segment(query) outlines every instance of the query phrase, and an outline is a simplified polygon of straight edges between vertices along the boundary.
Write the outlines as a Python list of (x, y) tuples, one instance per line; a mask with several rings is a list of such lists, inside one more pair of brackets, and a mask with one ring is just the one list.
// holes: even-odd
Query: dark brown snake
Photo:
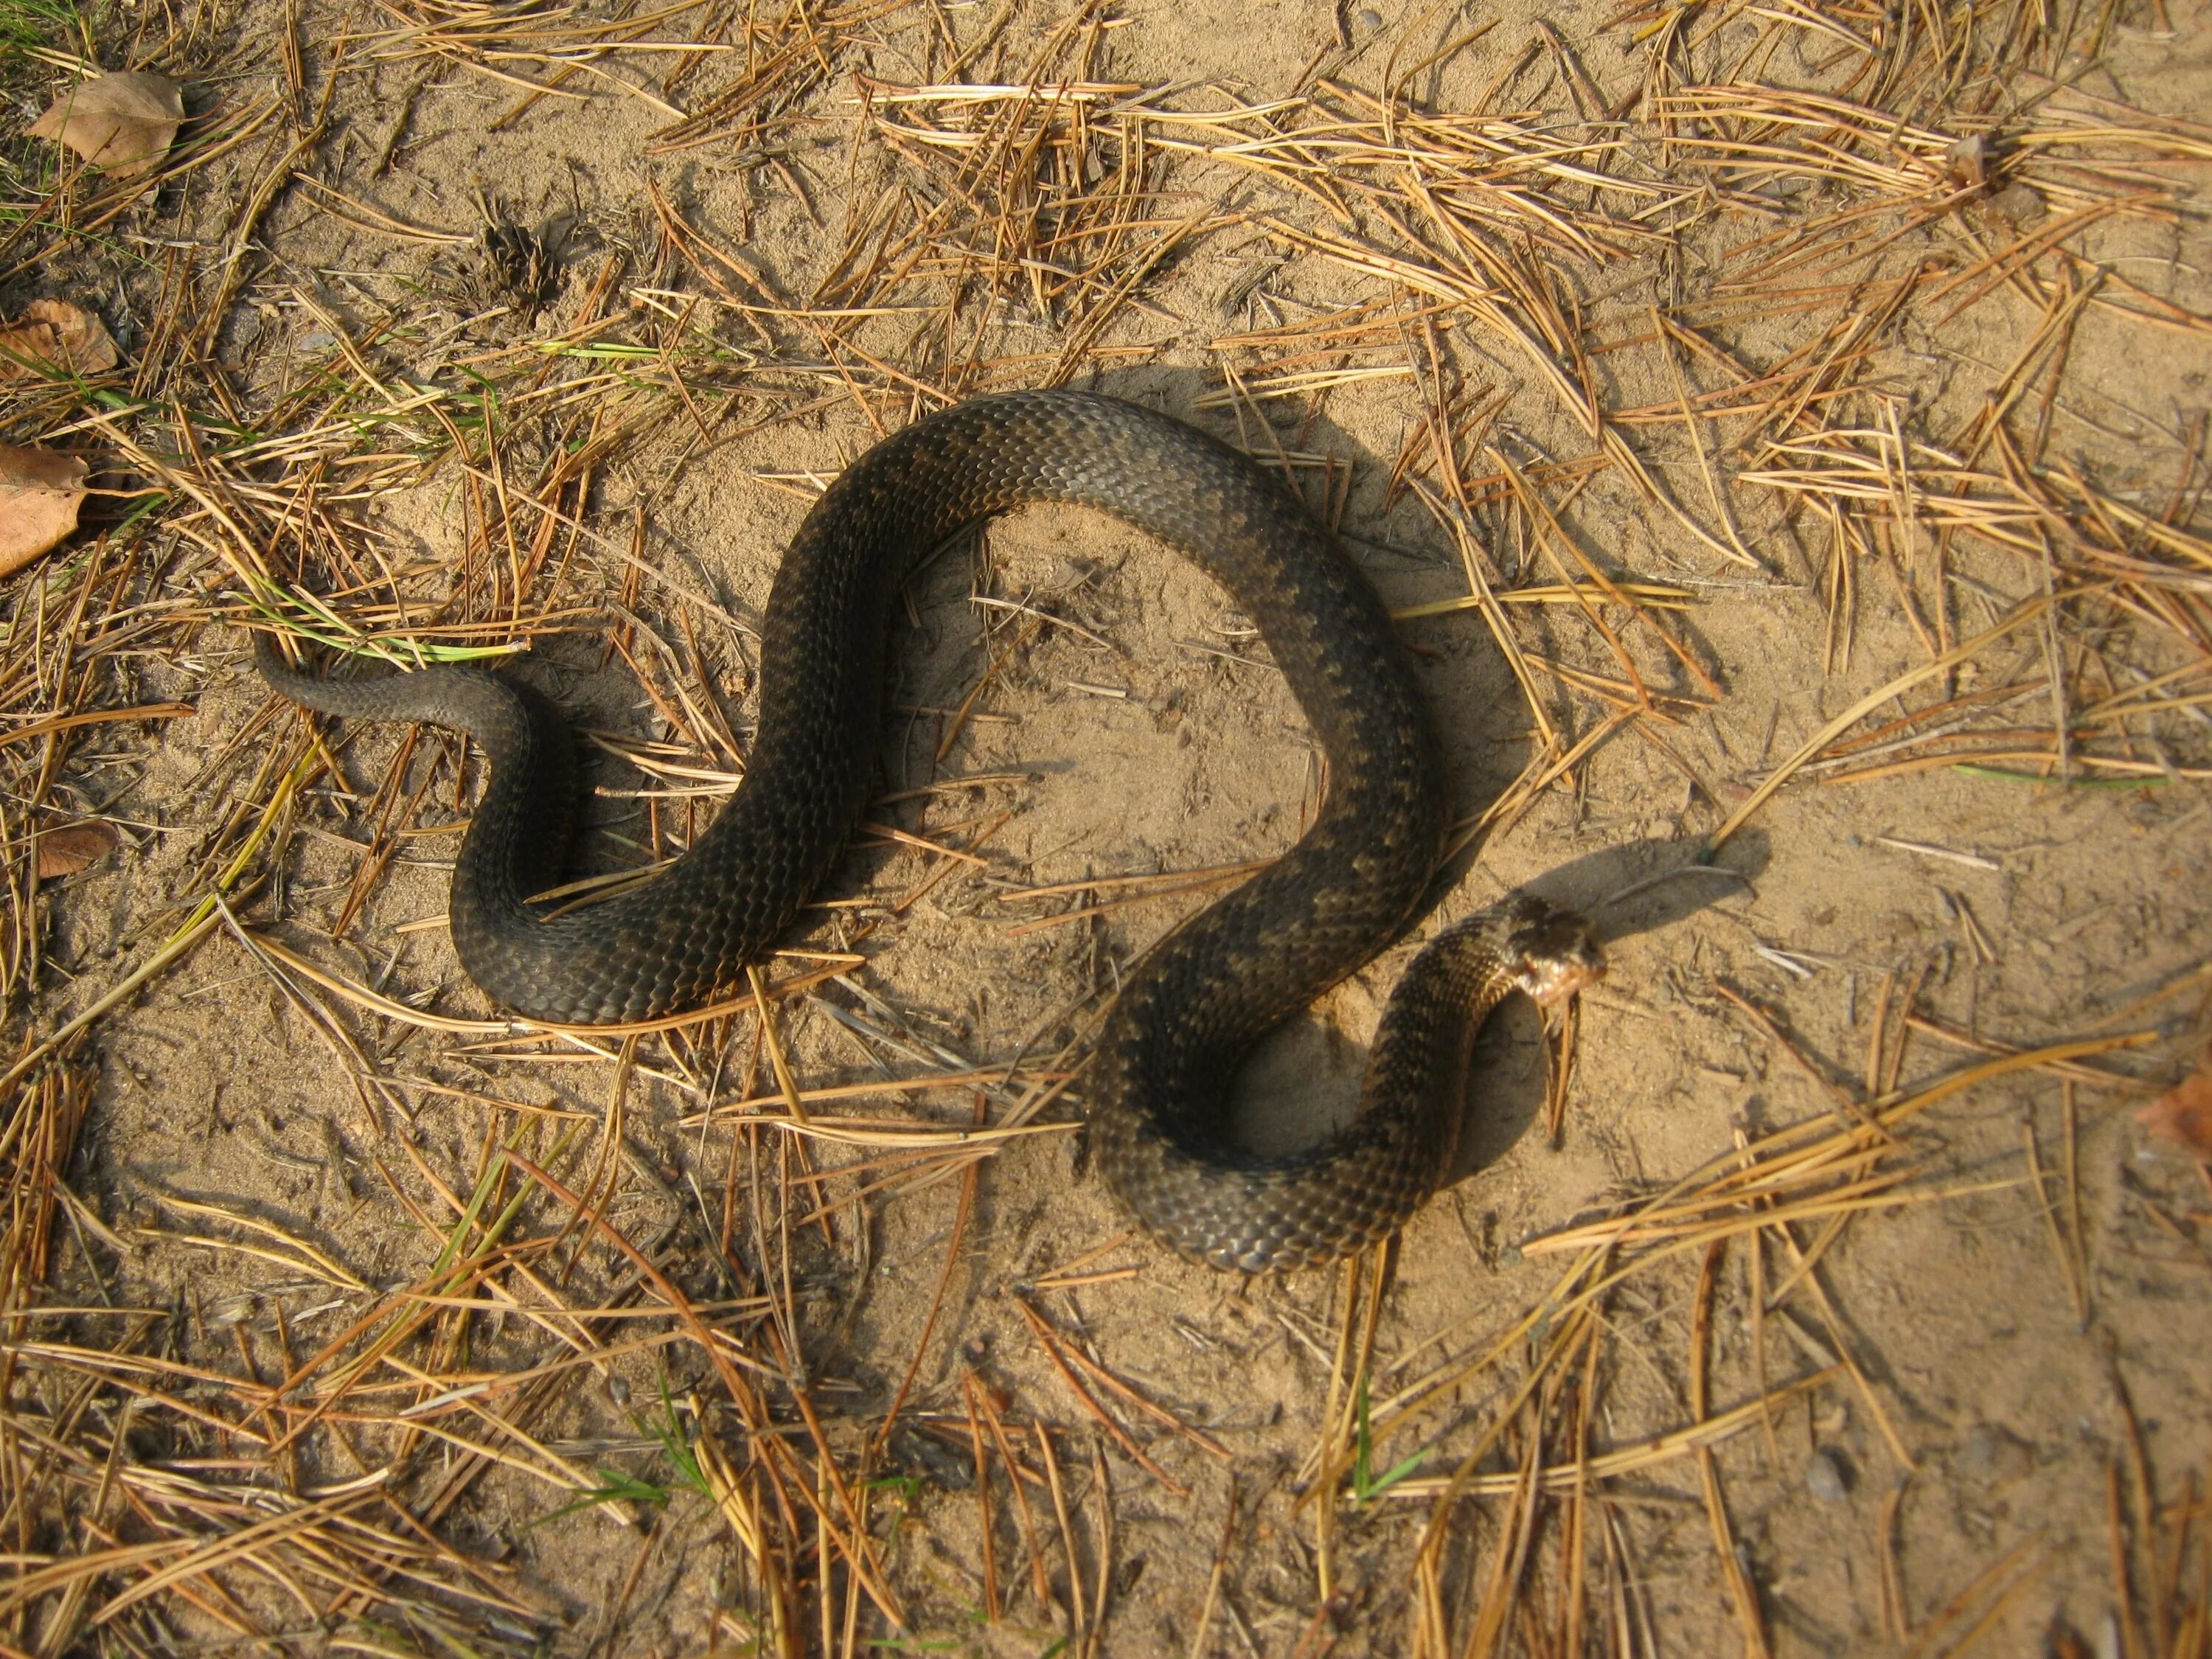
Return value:
[(287, 666), (263, 636), (257, 659), (270, 685), (301, 706), (332, 715), (430, 721), (471, 734), (492, 774), (456, 863), (448, 914), (462, 966), (493, 999), (531, 1019), (586, 1025), (646, 1021), (728, 996), (782, 938), (824, 882), (871, 795), (896, 598), (915, 564), (964, 528), (1026, 502), (1073, 502), (1103, 510), (1182, 550), (1256, 624), (1327, 758), (1327, 796), (1308, 831), (1274, 863), (1162, 939), (1123, 978), (1088, 1078), (1093, 1152), (1109, 1185), (1146, 1230), (1188, 1258), (1253, 1273), (1320, 1263), (1389, 1236), (1444, 1178), (1457, 1133), (1470, 1048), (1481, 1022), (1511, 988), (1561, 996), (1602, 970), (1586, 926), (1528, 899), (1494, 907), (1443, 932), (1415, 957), (1383, 1013), (1357, 1117), (1307, 1151), (1264, 1157), (1229, 1145), (1222, 1127), (1229, 1079), (1255, 1042), (1370, 959), (1412, 921), (1439, 855), (1445, 816), (1437, 739), (1407, 660), (1376, 592), (1288, 491), (1248, 457), (1170, 417), (1104, 396), (1052, 390), (981, 398), (917, 422), (868, 451), (832, 485), (804, 520), (775, 580), (762, 631), (759, 722), (743, 786), (685, 854), (643, 886), (547, 920), (530, 900), (562, 881), (577, 806), (577, 769), (563, 720), (544, 697), (502, 675), (453, 665), (368, 680), (325, 680)]

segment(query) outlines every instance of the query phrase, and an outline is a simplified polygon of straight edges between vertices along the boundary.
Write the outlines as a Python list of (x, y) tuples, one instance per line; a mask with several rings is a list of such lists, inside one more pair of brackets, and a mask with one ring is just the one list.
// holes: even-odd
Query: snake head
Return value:
[(1518, 988), (1547, 1009), (1603, 978), (1607, 966), (1589, 921), (1574, 912), (1557, 908), (1538, 899), (1524, 896), (1514, 902), (1501, 956)]

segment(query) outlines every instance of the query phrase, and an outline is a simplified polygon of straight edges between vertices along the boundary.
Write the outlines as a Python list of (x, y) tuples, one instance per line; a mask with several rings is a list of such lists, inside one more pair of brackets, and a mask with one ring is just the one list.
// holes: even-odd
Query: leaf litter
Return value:
[(88, 464), (82, 457), (34, 447), (0, 444), (0, 575), (15, 571), (46, 553), (75, 532), (85, 497)]
[(31, 301), (17, 321), (0, 328), (0, 376), (14, 379), (60, 375), (86, 376), (106, 373), (120, 364), (120, 352), (99, 315), (64, 301), (40, 298)]
[(180, 88), (167, 77), (150, 71), (125, 71), (93, 76), (63, 91), (25, 131), (27, 136), (59, 142), (91, 165), (123, 179), (137, 178), (151, 171), (165, 159), (185, 117)]

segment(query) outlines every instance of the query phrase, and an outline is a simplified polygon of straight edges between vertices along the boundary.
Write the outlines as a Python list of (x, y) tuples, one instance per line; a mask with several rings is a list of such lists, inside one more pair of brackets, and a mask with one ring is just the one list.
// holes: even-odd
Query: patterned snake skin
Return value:
[(544, 697), (504, 676), (455, 665), (368, 680), (325, 680), (287, 666), (264, 636), (256, 659), (271, 687), (307, 708), (343, 716), (424, 720), (468, 731), (489, 759), (491, 777), (459, 858), (449, 905), (453, 939), (463, 967), (494, 1000), (532, 1019), (588, 1025), (644, 1021), (730, 995), (818, 892), (870, 796), (896, 596), (915, 563), (964, 527), (1028, 501), (1075, 502), (1103, 510), (1179, 549), (1215, 580), (1259, 628), (1328, 759), (1327, 799), (1307, 833), (1280, 860), (1160, 940), (1128, 975), (1101, 1036), (1091, 1084), (1093, 1146), (1105, 1179), (1143, 1225), (1184, 1256), (1250, 1273), (1322, 1262), (1390, 1234), (1426, 1199), (1447, 1169), (1474, 1031), (1510, 988), (1559, 995), (1600, 970), (1582, 924), (1526, 901), (1487, 911), (1443, 933), (1420, 954), (1394, 995), (1376, 1043), (1359, 1116), (1316, 1147), (1286, 1157), (1259, 1157), (1224, 1144), (1219, 1127), (1227, 1081), (1255, 1042), (1376, 955), (1412, 918), (1439, 852), (1445, 813), (1431, 721), (1378, 597), (1293, 497), (1250, 459), (1172, 418), (1104, 396), (1054, 390), (981, 398), (918, 422), (868, 451), (807, 515), (775, 580), (762, 636), (760, 720), (744, 785), (683, 858), (646, 885), (546, 921), (528, 899), (560, 883), (576, 813), (577, 775), (564, 723)]

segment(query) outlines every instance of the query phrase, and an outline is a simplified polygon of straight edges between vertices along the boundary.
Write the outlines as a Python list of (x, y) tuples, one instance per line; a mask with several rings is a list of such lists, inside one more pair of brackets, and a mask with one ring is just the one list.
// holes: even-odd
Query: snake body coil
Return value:
[(426, 720), (468, 731), (489, 759), (491, 776), (458, 860), (448, 910), (464, 968), (492, 998), (530, 1018), (588, 1025), (647, 1020), (727, 995), (785, 934), (827, 876), (870, 795), (896, 596), (915, 563), (964, 527), (1025, 502), (1073, 502), (1101, 509), (1179, 549), (1215, 580), (1258, 627), (1328, 761), (1327, 798), (1309, 830), (1281, 859), (1160, 940), (1128, 975), (1104, 1028), (1090, 1085), (1095, 1151), (1108, 1182), (1147, 1229), (1188, 1257), (1252, 1273), (1320, 1262), (1389, 1235), (1427, 1197), (1447, 1166), (1473, 1032), (1510, 988), (1559, 992), (1598, 970), (1580, 924), (1527, 903), (1487, 911), (1437, 938), (1409, 969), (1383, 1017), (1358, 1117), (1315, 1147), (1285, 1158), (1240, 1152), (1220, 1138), (1227, 1080), (1255, 1042), (1370, 959), (1410, 921), (1439, 852), (1444, 815), (1436, 738), (1408, 664), (1376, 593), (1297, 501), (1250, 459), (1170, 418), (1108, 397), (1057, 390), (981, 398), (914, 423), (861, 456), (808, 513), (775, 579), (762, 630), (759, 723), (744, 781), (708, 831), (671, 867), (637, 890), (548, 920), (528, 900), (561, 881), (577, 801), (574, 758), (561, 716), (528, 687), (482, 670), (450, 665), (371, 680), (329, 681), (285, 666), (264, 641), (257, 659), (270, 686), (306, 708), (342, 716)]

